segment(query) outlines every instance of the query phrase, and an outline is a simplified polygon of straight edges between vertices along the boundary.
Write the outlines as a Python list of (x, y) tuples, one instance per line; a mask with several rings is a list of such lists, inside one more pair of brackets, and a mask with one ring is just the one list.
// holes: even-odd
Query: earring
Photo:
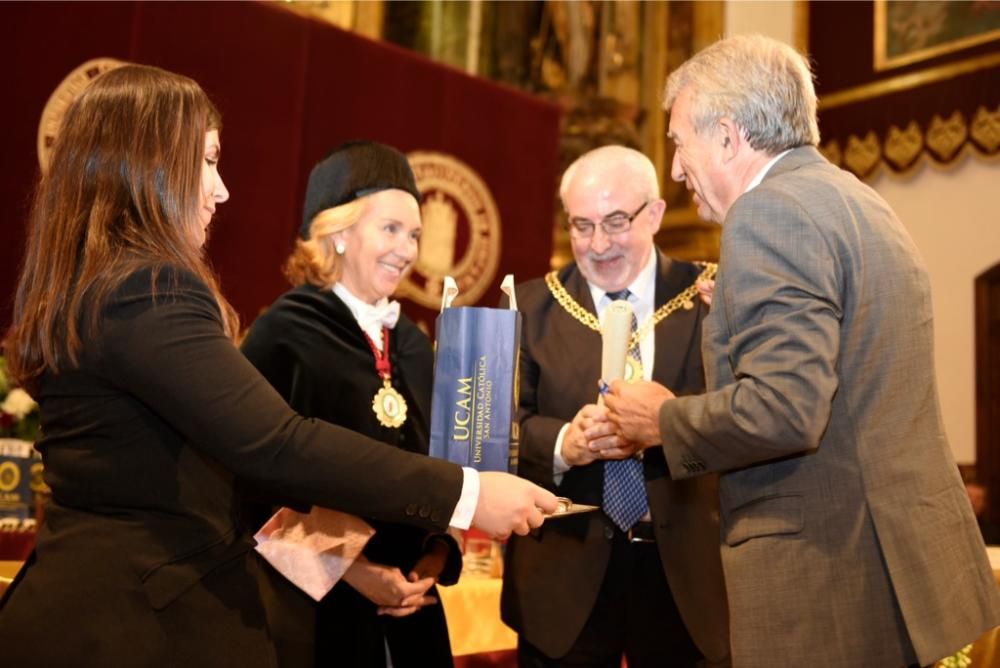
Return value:
[(335, 245), (335, 250), (338, 255), (344, 255), (345, 251), (346, 251), (346, 247), (343, 242), (338, 241)]

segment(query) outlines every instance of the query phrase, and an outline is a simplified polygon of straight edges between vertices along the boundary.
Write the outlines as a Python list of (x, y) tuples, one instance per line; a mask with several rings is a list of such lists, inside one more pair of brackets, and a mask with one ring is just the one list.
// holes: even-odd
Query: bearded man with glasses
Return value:
[(655, 248), (653, 240), (666, 209), (655, 168), (643, 154), (622, 146), (604, 146), (582, 156), (564, 172), (560, 189), (575, 261), (563, 269), (516, 287), (523, 319), (519, 409), (520, 475), (578, 503), (602, 507), (600, 511), (567, 516), (508, 544), (502, 602), (502, 619), (519, 633), (519, 663), (523, 666), (585, 666), (619, 668), (624, 655), (630, 666), (729, 666), (728, 618), (719, 549), (717, 482), (709, 475), (680, 483), (671, 480), (661, 453), (652, 449), (640, 460), (635, 445), (621, 438), (597, 399), (602, 347), (600, 323), (610, 302), (621, 298), (631, 302), (635, 316), (627, 366), (633, 379), (658, 379), (691, 394), (704, 391), (700, 325), (708, 307), (698, 297), (697, 283), (714, 277), (714, 266), (669, 259)]

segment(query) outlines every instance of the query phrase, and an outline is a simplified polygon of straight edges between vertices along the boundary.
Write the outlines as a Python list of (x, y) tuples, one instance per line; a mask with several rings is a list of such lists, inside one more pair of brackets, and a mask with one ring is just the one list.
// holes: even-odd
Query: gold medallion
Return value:
[(392, 387), (388, 379), (384, 379), (382, 388), (378, 391), (373, 400), (372, 408), (380, 423), (384, 426), (392, 428), (399, 428), (405, 423), (407, 411), (407, 404), (401, 394)]
[(87, 61), (68, 74), (51, 94), (41, 114), (37, 138), (37, 150), (40, 167), (43, 173), (47, 172), (51, 150), (66, 112), (70, 106), (98, 75), (126, 64), (124, 62), (109, 58), (98, 58)]
[[(697, 281), (715, 279), (718, 267), (716, 263), (697, 262), (703, 269), (696, 282), (659, 307), (632, 335), (629, 342), (629, 349), (637, 345), (664, 319), (680, 309), (691, 310), (695, 307), (695, 299), (698, 294)], [(555, 300), (569, 315), (588, 328), (596, 332), (602, 331), (597, 316), (578, 303), (566, 290), (559, 279), (557, 272), (553, 271), (545, 275), (545, 282)]]
[(624, 379), (628, 383), (633, 383), (643, 379), (643, 371), (641, 362), (630, 355), (626, 357), (626, 365)]

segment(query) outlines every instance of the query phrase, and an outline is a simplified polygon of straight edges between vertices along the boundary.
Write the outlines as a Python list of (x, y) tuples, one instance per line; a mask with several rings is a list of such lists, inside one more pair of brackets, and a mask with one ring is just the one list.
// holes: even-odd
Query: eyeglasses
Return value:
[[(645, 208), (649, 203), (649, 199), (630, 215), (624, 212), (613, 213), (598, 222), (605, 235), (609, 236), (624, 233), (630, 229), (633, 221)], [(571, 235), (577, 238), (589, 238), (593, 236), (597, 224), (590, 220), (583, 218), (573, 217), (568, 220), (567, 226)]]

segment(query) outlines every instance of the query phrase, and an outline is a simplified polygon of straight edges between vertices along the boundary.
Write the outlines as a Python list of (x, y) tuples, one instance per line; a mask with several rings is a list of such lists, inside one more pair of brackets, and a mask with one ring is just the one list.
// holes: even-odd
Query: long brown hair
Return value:
[(42, 372), (77, 367), (84, 337), (95, 333), (105, 301), (126, 277), (142, 267), (153, 267), (153, 282), (159, 269), (168, 266), (183, 268), (200, 277), (216, 295), (227, 335), (233, 337), (239, 328), (235, 312), (225, 299), (195, 240), (201, 202), (201, 177), (207, 131), (220, 128), (220, 114), (195, 81), (148, 65), (127, 65), (100, 75), (69, 108), (52, 149), (49, 167), (38, 183), (30, 216), (26, 250), (14, 303), (14, 322), (6, 343), (9, 368), (17, 380), (33, 386)]

